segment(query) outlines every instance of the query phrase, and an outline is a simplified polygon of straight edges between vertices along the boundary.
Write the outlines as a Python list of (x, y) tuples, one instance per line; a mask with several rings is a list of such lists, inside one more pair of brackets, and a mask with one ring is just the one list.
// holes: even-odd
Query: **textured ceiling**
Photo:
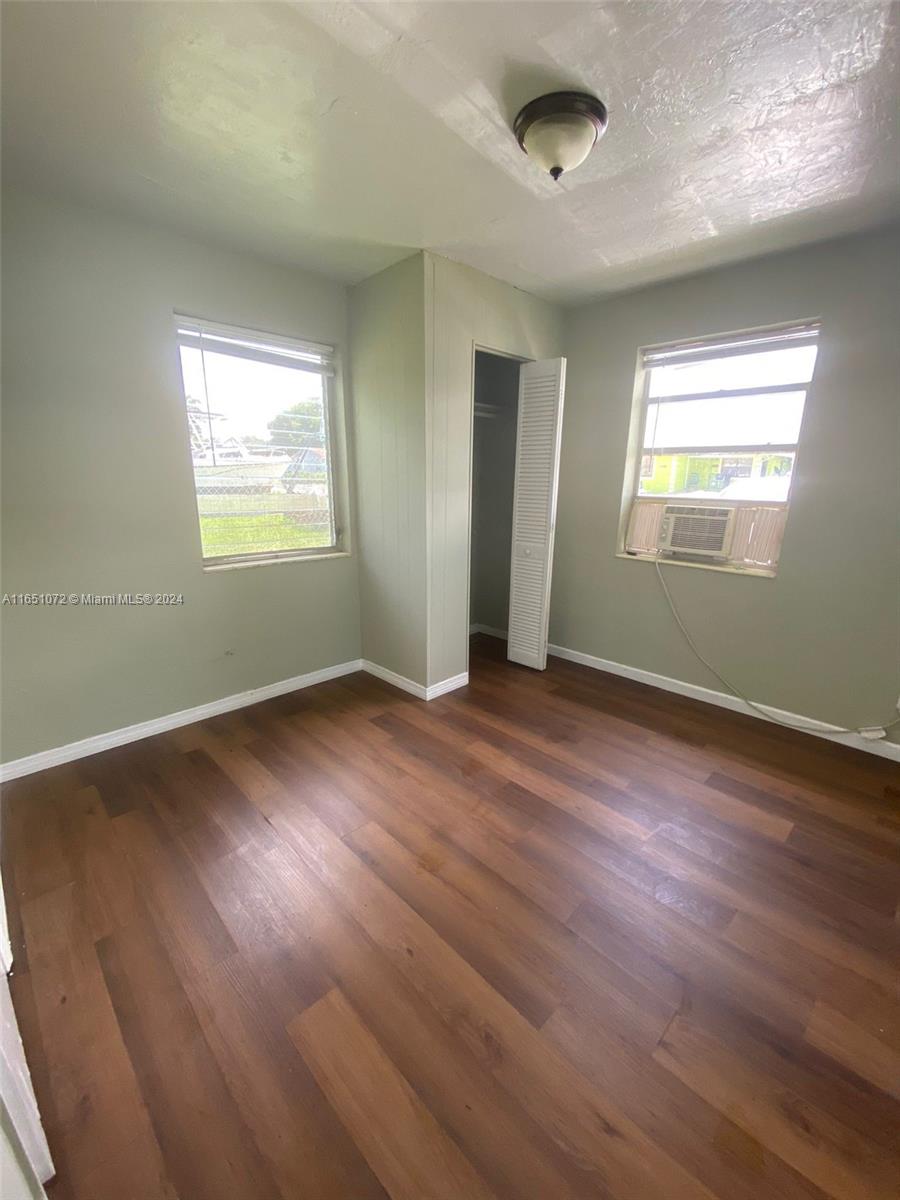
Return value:
[[(351, 280), (360, 279), (422, 246), (538, 293), (568, 302), (900, 218), (900, 6), (885, 3), (633, 2), (596, 3), (308, 3), (9, 2), (3, 3), (3, 167), (6, 178), (44, 186)], [(509, 129), (516, 109), (537, 93), (572, 86), (595, 91), (610, 107), (609, 132), (582, 168), (555, 185), (521, 154)]]

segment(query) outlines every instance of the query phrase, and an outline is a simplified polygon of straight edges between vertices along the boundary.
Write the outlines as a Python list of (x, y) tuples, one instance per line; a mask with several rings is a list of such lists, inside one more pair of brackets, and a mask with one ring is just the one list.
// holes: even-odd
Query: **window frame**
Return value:
[[(338, 346), (304, 338), (272, 333), (175, 311), (173, 315), (176, 355), (196, 520), (202, 570), (211, 572), (271, 564), (345, 557), (350, 555), (350, 519), (349, 475), (346, 436), (346, 423)], [(200, 509), (195, 476), (180, 351), (183, 345), (192, 345), (189, 332), (196, 329), (198, 345), (202, 334), (228, 342), (245, 344), (239, 348), (223, 351), (248, 360), (285, 365), (282, 354), (267, 355), (264, 347), (280, 348), (297, 359), (297, 369), (320, 375), (322, 380), (326, 467), (331, 511), (332, 541), (327, 545), (276, 551), (259, 551), (234, 555), (204, 556)]]
[[(632, 560), (774, 578), (777, 571), (744, 565), (737, 561), (707, 562), (627, 550), (626, 543), (632, 511), (636, 502), (655, 502), (703, 507), (768, 507), (789, 511), (808, 402), (818, 364), (818, 355), (810, 381), (693, 393), (669, 397), (649, 397), (650, 381), (654, 365), (653, 358), (683, 352), (685, 362), (700, 362), (752, 353), (776, 350), (798, 345), (813, 344), (821, 348), (822, 321), (820, 317), (638, 347), (629, 444), (631, 452), (626, 457), (623, 503), (616, 556)], [(665, 454), (728, 455), (767, 453), (791, 453), (794, 457), (786, 500), (721, 499), (668, 493), (641, 494), (642, 462), (645, 453), (644, 438), (649, 404), (794, 392), (805, 392), (803, 413), (796, 443), (711, 447), (654, 447), (654, 458)]]

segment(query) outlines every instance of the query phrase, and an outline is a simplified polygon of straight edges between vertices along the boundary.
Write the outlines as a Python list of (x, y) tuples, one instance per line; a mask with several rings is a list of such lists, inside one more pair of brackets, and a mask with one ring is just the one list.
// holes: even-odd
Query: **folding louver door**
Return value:
[(546, 667), (551, 576), (555, 525), (566, 359), (558, 358), (522, 364), (520, 372), (509, 613), (508, 660), (541, 670)]

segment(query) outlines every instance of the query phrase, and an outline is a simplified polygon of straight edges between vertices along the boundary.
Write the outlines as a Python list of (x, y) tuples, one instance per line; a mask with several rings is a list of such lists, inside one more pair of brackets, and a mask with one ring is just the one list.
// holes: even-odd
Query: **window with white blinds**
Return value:
[(204, 564), (212, 565), (300, 557), (340, 551), (342, 538), (335, 500), (335, 457), (332, 438), (334, 347), (179, 317), (176, 325)]
[(805, 405), (818, 351), (819, 324), (803, 323), (780, 328), (649, 348), (641, 353), (642, 388), (640, 430), (625, 550), (636, 555), (691, 560), (691, 548), (670, 537), (677, 521), (699, 530), (705, 511), (715, 509), (721, 522), (727, 517), (727, 542), (704, 550), (706, 565), (728, 565), (774, 573), (781, 544)]

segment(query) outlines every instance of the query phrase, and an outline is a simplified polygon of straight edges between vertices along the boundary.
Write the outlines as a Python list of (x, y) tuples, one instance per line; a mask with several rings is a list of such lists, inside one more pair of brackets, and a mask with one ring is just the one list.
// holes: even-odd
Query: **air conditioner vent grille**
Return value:
[(692, 516), (725, 519), (729, 518), (733, 510), (729, 508), (716, 508), (704, 506), (692, 506), (666, 505), (667, 514), (674, 514), (678, 516)]
[(726, 558), (731, 545), (734, 510), (730, 508), (717, 508), (705, 506), (666, 505), (660, 528), (658, 545), (660, 550)]

